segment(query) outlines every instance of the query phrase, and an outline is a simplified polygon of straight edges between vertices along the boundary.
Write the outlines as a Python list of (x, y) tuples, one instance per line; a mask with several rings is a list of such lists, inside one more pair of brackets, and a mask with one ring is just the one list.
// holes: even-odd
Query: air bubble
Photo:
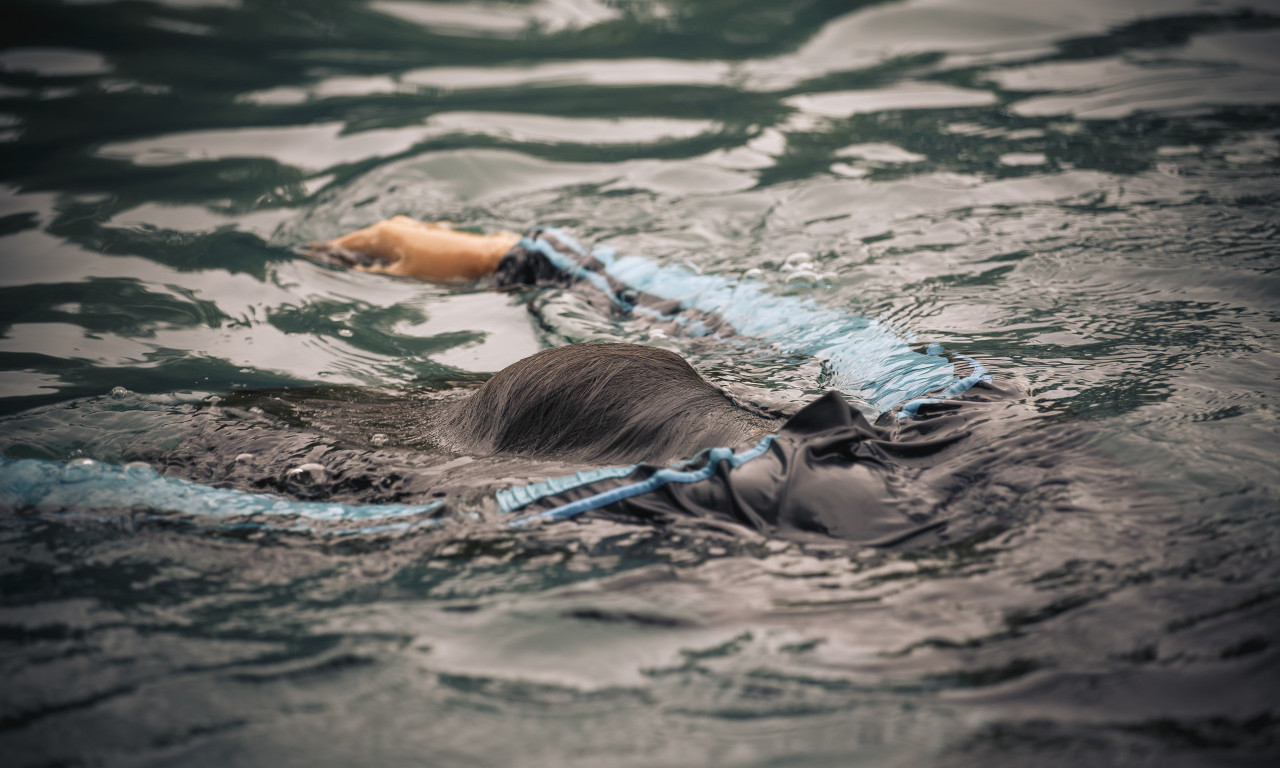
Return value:
[(284, 480), (289, 489), (300, 494), (313, 493), (324, 485), (328, 479), (329, 473), (326, 467), (317, 463), (305, 463), (286, 472)]
[(800, 285), (811, 286), (816, 286), (822, 281), (822, 275), (810, 270), (796, 270), (787, 276), (785, 281), (788, 286)]
[(89, 458), (78, 458), (71, 461), (63, 468), (62, 477), (64, 481), (70, 483), (82, 482), (102, 473), (102, 468), (98, 462)]
[(130, 390), (122, 386), (115, 386), (110, 392), (110, 397), (117, 400), (122, 399), (131, 394)]
[(375, 433), (370, 438), (371, 444), (375, 446), (383, 446), (387, 444), (389, 440), (388, 436), (383, 433)]
[(783, 266), (783, 271), (812, 271), (814, 267), (812, 255), (807, 252), (793, 252), (785, 258)]
[(132, 479), (144, 479), (156, 475), (155, 471), (148, 463), (141, 461), (132, 461), (122, 465), (127, 476)]

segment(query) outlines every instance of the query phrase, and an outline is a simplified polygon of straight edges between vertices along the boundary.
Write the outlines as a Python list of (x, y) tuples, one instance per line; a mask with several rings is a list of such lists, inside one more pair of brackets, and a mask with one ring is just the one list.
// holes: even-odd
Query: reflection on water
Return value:
[(942, 475), (894, 476), (905, 498), (961, 515), (952, 544), (898, 553), (769, 540), (748, 532), (591, 520), (514, 532), (483, 514), (358, 534), (320, 518), (240, 516), (50, 503), (0, 514), (0, 643), (4, 643), (0, 741), (14, 765), (267, 762), (541, 765), (1186, 765), (1265, 764), (1276, 754), (1277, 440), (1280, 6), (1267, 0), (779, 2), (480, 2), (193, 0), (126, 2), (11, 1), (0, 34), (0, 410), (0, 452), (57, 473), (69, 500), (96, 461), (220, 488), (323, 502), (430, 503), (435, 495), (572, 472), (576, 467), (440, 455), (427, 426), (433, 406), (543, 345), (595, 338), (668, 345), (737, 396), (786, 412), (822, 393), (827, 374), (815, 361), (701, 345), (593, 313), (570, 293), (502, 294), (327, 270), (295, 257), (296, 247), (400, 213), (483, 229), (553, 223), (627, 253), (766, 286), (971, 355), (1028, 397), (977, 413), (965, 454)]
[(570, 28), (588, 27), (617, 18), (618, 14), (606, 4), (592, 0), (556, 0), (552, 2), (523, 2), (422, 3), (397, 0), (374, 0), (369, 6), (371, 10), (413, 23), (438, 34), (465, 36), (498, 36), (515, 37), (531, 28), (546, 33), (555, 33)]

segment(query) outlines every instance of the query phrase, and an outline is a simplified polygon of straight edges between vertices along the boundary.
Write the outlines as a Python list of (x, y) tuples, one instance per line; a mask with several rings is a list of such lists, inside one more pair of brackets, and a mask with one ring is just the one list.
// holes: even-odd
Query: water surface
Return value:
[[(1265, 765), (1280, 753), (1277, 691), (1280, 297), (1280, 5), (1247, 2), (762, 2), (553, 0), (431, 3), (394, 0), (67, 2), (9, 0), (0, 37), (0, 450), (8, 461), (42, 460), (62, 495), (0, 514), (0, 744), (12, 765), (316, 765)], [(492, 517), (425, 511), (368, 525), (326, 517), (327, 504), (430, 504), (439, 494), (576, 470), (467, 457), (443, 464), (423, 425), (430, 407), (544, 346), (596, 338), (668, 345), (738, 396), (786, 411), (825, 391), (821, 365), (665, 339), (652, 325), (592, 315), (570, 293), (504, 294), (329, 270), (296, 257), (296, 247), (399, 213), (482, 229), (552, 224), (624, 252), (767, 286), (970, 355), (1026, 396), (981, 416), (963, 466), (917, 488), (921, 503), (965, 510), (964, 525), (947, 545), (888, 552), (677, 525), (662, 529), (596, 518), (514, 532)], [(229, 514), (219, 495), (203, 510), (79, 504), (73, 490), (106, 474), (131, 488), (163, 478), (288, 499), (294, 506)]]

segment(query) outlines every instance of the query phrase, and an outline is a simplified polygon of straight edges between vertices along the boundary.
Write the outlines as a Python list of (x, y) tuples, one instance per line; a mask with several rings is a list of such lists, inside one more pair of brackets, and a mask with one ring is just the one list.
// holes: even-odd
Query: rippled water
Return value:
[[(1280, 377), (1280, 3), (1163, 0), (823, 2), (564, 0), (435, 3), (386, 0), (87, 2), (9, 1), (0, 35), (0, 332), (0, 438), (9, 508), (0, 518), (0, 745), (8, 765), (933, 765), (1265, 765), (1280, 755), (1278, 384)], [(746, 277), (970, 355), (1025, 395), (975, 420), (966, 460), (902, 486), (928, 504), (966, 510), (965, 523), (947, 545), (888, 552), (596, 518), (515, 531), (486, 516), (416, 514), (411, 525), (365, 527), (325, 517), (333, 502), (426, 504), (441, 493), (573, 471), (575, 467), (442, 457), (421, 427), (432, 406), (545, 345), (592, 338), (668, 344), (736, 395), (787, 411), (824, 391), (820, 366), (661, 339), (651, 326), (592, 315), (570, 293), (504, 294), (329, 270), (296, 257), (296, 247), (398, 213), (486, 228), (557, 224), (586, 240), (735, 279)], [(188, 481), (200, 509), (133, 505), (128, 489)], [(229, 508), (208, 486), (293, 499), (279, 511)], [(16, 502), (14, 466), (47, 472), (51, 496)], [(114, 477), (125, 500), (102, 506), (75, 497), (82, 481)]]

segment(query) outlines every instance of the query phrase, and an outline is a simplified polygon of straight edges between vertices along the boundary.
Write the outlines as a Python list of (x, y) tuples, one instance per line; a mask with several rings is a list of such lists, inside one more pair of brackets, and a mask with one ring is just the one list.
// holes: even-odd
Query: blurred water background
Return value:
[[(54, 468), (62, 495), (19, 504), (10, 471), (0, 523), (0, 753), (6, 766), (225, 765), (637, 766), (1272, 765), (1280, 752), (1280, 614), (1280, 273), (1280, 3), (1255, 0), (900, 1), (552, 0), (435, 3), (406, 0), (4, 0), (0, 13), (0, 447), (10, 469), (31, 458)], [(745, 277), (969, 354), (1029, 395), (983, 431), (968, 535), (946, 546), (893, 553), (592, 520), (514, 532), (485, 519), (344, 533), (298, 512), (283, 526), (245, 509), (228, 524), (214, 495), (204, 515), (134, 505), (93, 508), (75, 500), (76, 482), (107, 471), (153, 482), (160, 475), (300, 500), (426, 501), (445, 472), (498, 480), (484, 460), (446, 469), (419, 460), (414, 410), (546, 345), (591, 338), (663, 343), (648, 327), (591, 316), (568, 293), (536, 296), (544, 322), (530, 317), (528, 297), (333, 271), (296, 258), (296, 247), (398, 213), (483, 229), (554, 223), (589, 241), (735, 279)], [(758, 400), (794, 407), (823, 391), (823, 371), (799, 361), (682, 348), (707, 377)]]

